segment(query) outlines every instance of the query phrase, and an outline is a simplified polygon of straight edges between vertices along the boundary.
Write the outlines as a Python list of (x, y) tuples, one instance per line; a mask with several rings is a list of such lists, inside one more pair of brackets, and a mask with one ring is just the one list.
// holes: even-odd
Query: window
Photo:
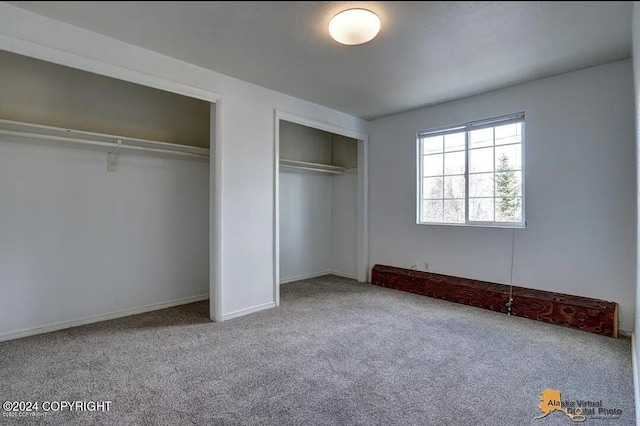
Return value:
[(524, 171), (523, 150), (524, 112), (513, 115), (485, 120), (439, 130), (419, 132), (417, 136), (418, 148), (418, 224), (445, 224), (520, 227), (524, 227)]

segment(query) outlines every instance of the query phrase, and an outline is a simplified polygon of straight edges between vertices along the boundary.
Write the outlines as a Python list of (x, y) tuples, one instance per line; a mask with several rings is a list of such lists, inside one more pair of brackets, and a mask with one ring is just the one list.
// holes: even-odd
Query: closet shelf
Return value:
[(333, 174), (344, 174), (347, 169), (344, 167), (318, 163), (306, 162), (301, 161), (284, 159), (280, 159), (280, 166), (284, 168), (291, 169), (310, 171), (326, 173)]
[(41, 144), (74, 147), (79, 147), (118, 154), (123, 153), (140, 154), (144, 153), (157, 156), (185, 159), (194, 161), (209, 162), (210, 149), (157, 141), (84, 131), (30, 123), (0, 119), (0, 134), (14, 138), (20, 142), (33, 142)]

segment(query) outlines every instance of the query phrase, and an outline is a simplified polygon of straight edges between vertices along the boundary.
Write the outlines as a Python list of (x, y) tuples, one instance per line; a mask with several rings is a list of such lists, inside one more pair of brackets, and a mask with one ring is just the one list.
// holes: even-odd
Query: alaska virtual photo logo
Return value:
[(588, 419), (619, 419), (622, 414), (622, 410), (618, 408), (605, 407), (602, 400), (562, 400), (560, 391), (553, 389), (545, 389), (540, 396), (540, 400), (538, 406), (542, 414), (534, 419), (542, 419), (557, 411), (566, 414), (573, 422), (583, 422)]

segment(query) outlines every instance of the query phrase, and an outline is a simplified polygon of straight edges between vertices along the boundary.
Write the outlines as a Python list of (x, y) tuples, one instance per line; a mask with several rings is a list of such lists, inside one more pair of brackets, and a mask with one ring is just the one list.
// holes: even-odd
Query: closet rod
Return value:
[(279, 162), (281, 167), (290, 169), (310, 171), (326, 173), (335, 174), (344, 174), (346, 170), (346, 167), (337, 166), (329, 164), (315, 163), (281, 158)]
[(344, 172), (343, 171), (331, 170), (309, 167), (301, 166), (297, 166), (284, 164), (280, 164), (280, 167), (284, 168), (302, 170), (320, 172), (324, 173), (337, 174), (344, 174)]
[[(171, 156), (178, 156), (183, 158), (203, 161), (208, 160), (210, 149), (188, 146), (163, 142), (82, 131), (68, 129), (0, 119), (0, 135), (14, 136), (53, 142), (59, 142), (63, 144), (71, 144), (88, 146), (107, 151), (126, 153), (127, 152), (146, 152)], [(42, 131), (65, 134), (65, 136), (41, 133), (37, 133), (33, 131)]]
[(31, 133), (10, 131), (0, 129), (0, 134), (12, 136), (28, 137), (33, 138), (70, 143), (81, 145), (85, 145), (92, 146), (109, 148), (113, 150), (118, 150), (125, 153), (127, 150), (138, 151), (144, 151), (165, 154), (182, 156), (199, 159), (209, 159), (208, 155), (165, 149), (145, 147), (122, 144), (120, 146), (116, 143), (112, 142), (104, 142), (73, 138), (69, 138)]
[(345, 169), (344, 167), (327, 164), (320, 163), (316, 163), (294, 160), (292, 160), (281, 158), (280, 161), (281, 164), (291, 166), (299, 166), (316, 168), (325, 170), (344, 171)]

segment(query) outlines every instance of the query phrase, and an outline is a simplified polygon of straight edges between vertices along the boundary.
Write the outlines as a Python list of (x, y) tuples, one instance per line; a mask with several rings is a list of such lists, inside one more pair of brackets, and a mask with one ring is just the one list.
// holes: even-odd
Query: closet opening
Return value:
[(279, 304), (281, 284), (328, 275), (333, 275), (367, 282), (366, 236), (366, 135), (289, 114), (276, 111), (275, 132), (275, 178), (274, 269), (274, 300)]
[(133, 82), (146, 80), (149, 84), (140, 84), (5, 51), (0, 51), (0, 185), (2, 236), (0, 243), (0, 278), (17, 311), (2, 315), (3, 333), (28, 335), (192, 302), (210, 300), (210, 319), (216, 318), (213, 288), (214, 210), (216, 111), (215, 96), (192, 97), (184, 94), (187, 90), (170, 91), (169, 83), (156, 81), (141, 73), (126, 71)]

